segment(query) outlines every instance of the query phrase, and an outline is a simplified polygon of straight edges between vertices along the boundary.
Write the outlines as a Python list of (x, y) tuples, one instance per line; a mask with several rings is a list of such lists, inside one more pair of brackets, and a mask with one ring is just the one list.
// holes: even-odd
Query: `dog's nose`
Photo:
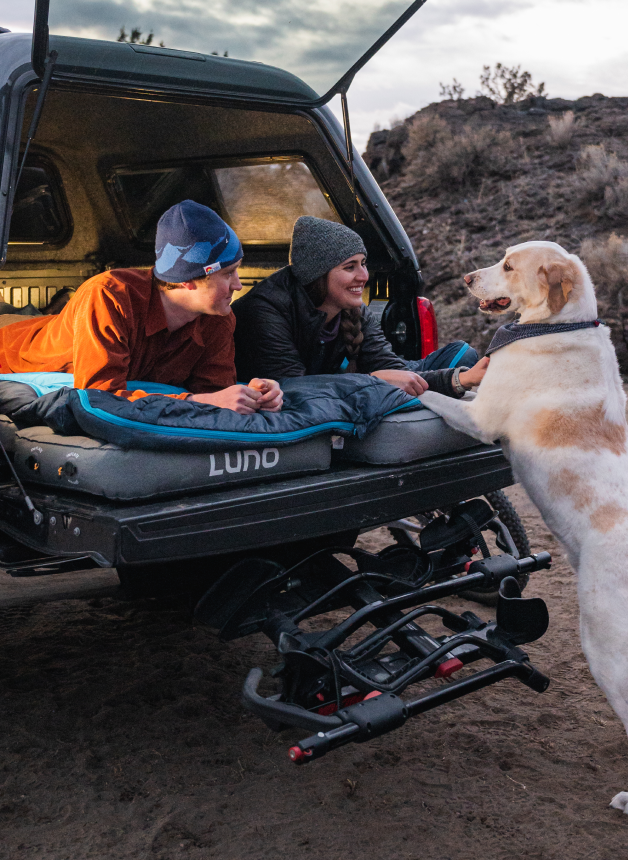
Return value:
[(472, 284), (474, 278), (474, 274), (468, 274), (464, 276), (464, 280), (468, 287)]

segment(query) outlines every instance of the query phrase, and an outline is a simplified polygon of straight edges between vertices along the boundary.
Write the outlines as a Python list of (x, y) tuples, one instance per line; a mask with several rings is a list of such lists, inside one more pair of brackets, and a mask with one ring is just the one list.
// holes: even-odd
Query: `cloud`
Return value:
[[(260, 61), (292, 71), (322, 93), (338, 80), (373, 43), (408, 8), (409, 0), (294, 0), (197, 0), (50, 0), (50, 33), (116, 40), (122, 25), (128, 32), (134, 27), (140, 28), (145, 35), (152, 31), (156, 42), (163, 41), (167, 47), (207, 52), (228, 50), (230, 57)], [(417, 14), (422, 33), (470, 19), (496, 19), (533, 4), (535, 0), (430, 0)], [(33, 0), (11, 0), (11, 17), (16, 16), (31, 29)]]
[[(214, 0), (210, 3), (205, 0), (51, 0), (50, 33), (115, 40), (122, 25), (128, 32), (136, 26), (145, 34), (153, 31), (156, 42), (163, 41), (167, 47), (207, 52), (228, 50), (230, 57), (260, 61), (292, 71), (322, 93), (338, 80), (373, 43), (408, 7), (410, 0), (310, 0), (306, 3), (301, 0)], [(418, 10), (422, 31), (445, 26), (450, 27), (464, 19), (495, 19), (531, 5), (535, 0), (439, 0)], [(17, 0), (16, 5), (32, 8), (32, 4)]]
[(312, 0), (306, 4), (301, 0), (216, 0), (210, 4), (196, 0), (124, 0), (51, 0), (50, 29), (52, 33), (116, 39), (121, 25), (126, 28), (139, 27), (144, 34), (153, 31), (156, 41), (163, 41), (168, 47), (207, 52), (228, 50), (231, 57), (260, 61), (286, 68), (303, 78), (321, 93), (333, 84), (407, 8), (407, 0)]
[[(389, 45), (384, 47), (356, 78), (348, 94), (355, 140), (363, 147), (375, 123), (386, 125), (386, 119), (397, 113), (405, 116), (439, 98), (439, 82), (450, 83), (454, 77), (463, 84), (469, 97), (477, 92), (482, 66), (501, 62), (509, 66), (520, 65), (531, 72), (536, 83), (544, 80), (550, 95), (573, 99), (596, 92), (617, 96), (627, 96), (628, 51), (624, 34), (628, 25), (628, 4), (623, 0), (574, 0), (539, 0), (514, 6), (503, 16), (479, 15), (491, 9), (484, 4), (474, 10), (476, 17), (458, 19), (455, 23), (427, 26), (427, 13), (441, 7), (460, 12), (460, 3), (447, 3), (435, 1), (407, 24)], [(407, 105), (407, 109), (393, 108), (396, 104)]]
[[(550, 94), (572, 97), (597, 91), (618, 95), (626, 95), (625, 74), (628, 62), (624, 34), (628, 25), (628, 4), (623, 0), (430, 0), (356, 77), (349, 92), (353, 132), (363, 145), (374, 122), (385, 124), (392, 115), (408, 113), (438, 98), (439, 82), (450, 83), (455, 76), (472, 96), (477, 89), (482, 65), (500, 62), (530, 70), (536, 81), (545, 81)], [(167, 46), (204, 52), (228, 50), (231, 57), (256, 60), (291, 70), (321, 93), (337, 80), (407, 6), (409, 0), (190, 0), (51, 0), (51, 32), (115, 40), (121, 27), (140, 27), (146, 35), (151, 29)], [(0, 0), (0, 24), (13, 29), (31, 30), (34, 0)]]

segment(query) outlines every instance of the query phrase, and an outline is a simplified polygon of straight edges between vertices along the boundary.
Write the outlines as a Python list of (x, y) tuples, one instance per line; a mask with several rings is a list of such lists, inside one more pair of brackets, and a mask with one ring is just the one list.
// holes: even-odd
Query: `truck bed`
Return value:
[(434, 509), (499, 489), (514, 483), (510, 467), (498, 445), (477, 447), (400, 466), (361, 466), (340, 462), (327, 472), (281, 480), (244, 484), (223, 490), (149, 502), (116, 503), (77, 493), (42, 492), (40, 488), (26, 488), (43, 521), (36, 525), (15, 482), (0, 483), (0, 529), (31, 548), (52, 555), (89, 555), (101, 566), (135, 565), (196, 558), (278, 545), (352, 529), (367, 529), (399, 518)]

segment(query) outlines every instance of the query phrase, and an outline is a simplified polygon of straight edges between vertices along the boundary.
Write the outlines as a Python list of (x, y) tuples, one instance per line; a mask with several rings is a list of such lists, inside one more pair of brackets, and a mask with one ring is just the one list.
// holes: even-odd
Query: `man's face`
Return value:
[(234, 292), (241, 290), (242, 285), (239, 279), (238, 269), (241, 264), (241, 260), (204, 278), (189, 282), (186, 298), (186, 306), (190, 310), (203, 314), (226, 316), (231, 312), (230, 305)]

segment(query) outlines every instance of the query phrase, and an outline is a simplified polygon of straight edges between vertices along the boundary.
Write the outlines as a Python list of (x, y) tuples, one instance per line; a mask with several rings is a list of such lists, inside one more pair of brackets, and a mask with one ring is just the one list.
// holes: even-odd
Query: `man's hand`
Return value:
[(490, 361), (490, 356), (486, 356), (476, 363), (472, 368), (467, 371), (462, 371), (459, 375), (459, 382), (466, 388), (470, 388), (480, 384), (488, 368)]
[(234, 411), (240, 414), (252, 414), (258, 410), (258, 403), (263, 395), (260, 392), (248, 386), (242, 385), (234, 385), (220, 391), (211, 393), (195, 394), (185, 399), (200, 403), (216, 406)]
[(270, 379), (259, 379), (255, 378), (250, 381), (249, 385), (235, 385), (214, 393), (191, 395), (188, 400), (229, 409), (240, 414), (251, 414), (259, 410), (275, 412), (280, 412), (283, 402), (283, 394), (277, 382)]
[(256, 408), (263, 411), (278, 412), (281, 410), (283, 403), (283, 393), (278, 384), (275, 380), (255, 378), (249, 381), (249, 387), (263, 395), (258, 399)]
[(390, 369), (372, 372), (370, 375), (381, 379), (401, 389), (407, 393), (415, 396), (419, 396), (425, 392), (429, 387), (426, 381), (416, 373), (412, 371)]

